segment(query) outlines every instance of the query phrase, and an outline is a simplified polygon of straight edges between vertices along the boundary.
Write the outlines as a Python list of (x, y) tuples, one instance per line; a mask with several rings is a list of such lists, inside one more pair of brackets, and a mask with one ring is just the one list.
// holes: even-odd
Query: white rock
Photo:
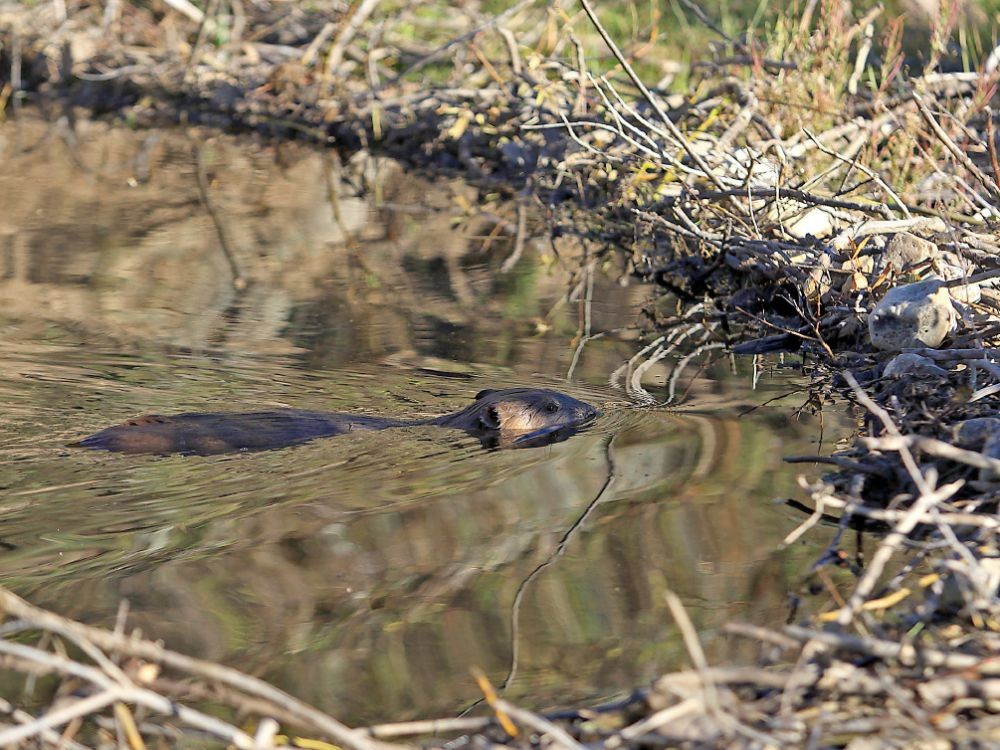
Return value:
[(940, 280), (930, 280), (896, 287), (890, 290), (870, 314), (868, 322), (872, 345), (883, 350), (896, 350), (923, 347), (938, 348), (953, 327), (954, 313), (948, 292)]
[[(964, 263), (956, 256), (951, 256), (950, 260), (957, 261), (953, 263), (943, 259), (936, 261), (934, 265), (936, 273), (929, 276), (947, 280), (964, 279), (971, 275), (975, 270), (970, 264)], [(965, 283), (948, 288), (949, 293), (953, 299), (969, 304), (979, 302), (982, 296), (980, 286), (976, 283)]]
[(981, 300), (982, 294), (980, 286), (974, 282), (951, 287), (948, 290), (951, 297), (957, 301), (969, 304), (977, 303)]
[(780, 177), (780, 165), (772, 159), (767, 158), (754, 149), (750, 148), (740, 148), (729, 154), (725, 154), (724, 163), (727, 171), (736, 178), (744, 182), (748, 181), (752, 187), (762, 188), (772, 188), (778, 185)]
[(832, 234), (834, 228), (833, 219), (829, 211), (816, 207), (812, 207), (795, 219), (787, 223), (785, 228), (789, 235), (800, 239), (810, 236), (818, 238), (826, 237)]

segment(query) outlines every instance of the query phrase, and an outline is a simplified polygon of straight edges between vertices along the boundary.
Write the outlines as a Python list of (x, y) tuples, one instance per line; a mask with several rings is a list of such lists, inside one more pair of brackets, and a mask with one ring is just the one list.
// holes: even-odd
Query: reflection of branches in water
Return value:
[(209, 185), (201, 148), (197, 145), (193, 150), (199, 196), (201, 202), (212, 221), (218, 237), (221, 249), (232, 273), (232, 283), (237, 292), (246, 289), (247, 281), (241, 270), (233, 249), (225, 224), (215, 208), (209, 197)]
[(525, 244), (526, 231), (527, 211), (522, 201), (517, 204), (517, 220), (516, 233), (513, 252), (504, 260), (500, 268), (500, 273), (507, 273), (512, 270), (522, 255)]
[(328, 201), (334, 223), (343, 236), (344, 245), (351, 250), (356, 250), (358, 244), (350, 228), (345, 221), (341, 207), (341, 193), (340, 186), (346, 182), (342, 173), (342, 163), (340, 157), (334, 152), (325, 152), (323, 159), (323, 174)]
[[(673, 326), (669, 333), (657, 338), (639, 351), (614, 371), (608, 380), (612, 387), (621, 388), (624, 380), (624, 388), (629, 397), (639, 404), (646, 406), (658, 406), (670, 404), (675, 400), (677, 383), (682, 373), (691, 361), (706, 351), (723, 348), (725, 344), (718, 342), (708, 343), (718, 325), (698, 322), (687, 327)], [(660, 402), (644, 388), (641, 381), (646, 372), (655, 364), (673, 353), (690, 337), (694, 337), (697, 347), (678, 361), (672, 369), (668, 382), (668, 392), (666, 400)], [(690, 318), (689, 314), (684, 318)], [(711, 363), (705, 363), (704, 367)]]
[[(726, 348), (726, 344), (717, 342), (700, 346), (677, 362), (670, 377), (668, 385), (668, 392), (666, 403), (674, 402), (677, 383), (681, 374), (688, 364), (696, 357), (709, 350)], [(711, 360), (702, 365), (701, 372), (710, 364)]]
[(591, 318), (594, 279), (594, 265), (596, 261), (592, 261), (584, 267), (585, 278), (577, 288), (578, 291), (582, 285), (584, 292), (584, 297), (582, 301), (582, 311), (578, 336), (580, 337), (574, 352), (570, 366), (565, 379), (570, 380), (577, 365), (583, 349), (590, 340), (602, 337), (605, 333), (592, 334), (591, 330), (592, 316)]
[(615, 481), (615, 465), (613, 451), (614, 434), (605, 440), (605, 454), (607, 465), (607, 473), (605, 481), (592, 500), (564, 534), (555, 550), (526, 577), (519, 586), (511, 608), (511, 665), (507, 675), (499, 687), (503, 691), (513, 682), (517, 672), (519, 649), (519, 616), (521, 603), (529, 585), (539, 574), (562, 554), (577, 531), (581, 528)]

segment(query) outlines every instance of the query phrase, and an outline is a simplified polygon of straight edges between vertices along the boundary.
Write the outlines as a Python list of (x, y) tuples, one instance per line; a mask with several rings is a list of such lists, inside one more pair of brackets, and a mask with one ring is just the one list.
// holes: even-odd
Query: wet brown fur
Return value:
[(433, 425), (461, 430), (479, 437), (485, 447), (529, 447), (563, 440), (597, 415), (597, 409), (560, 392), (540, 389), (482, 390), (471, 405), (459, 411), (431, 419), (405, 420), (340, 413), (288, 409), (246, 413), (188, 413), (171, 416), (149, 415), (136, 418), (98, 432), (76, 443), (80, 446), (134, 454), (145, 453), (159, 454), (176, 453), (205, 455), (229, 452), (274, 449), (350, 432), (378, 430), (402, 426)]

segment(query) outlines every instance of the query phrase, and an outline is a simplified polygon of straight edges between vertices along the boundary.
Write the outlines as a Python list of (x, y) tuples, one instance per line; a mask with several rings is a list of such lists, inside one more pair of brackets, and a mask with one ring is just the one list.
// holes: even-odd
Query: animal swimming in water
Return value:
[(409, 420), (344, 413), (286, 409), (241, 413), (185, 413), (169, 416), (147, 415), (104, 429), (74, 444), (83, 447), (135, 454), (180, 454), (209, 455), (229, 452), (269, 450), (300, 444), (316, 439), (360, 431), (380, 430), (395, 427), (431, 425), (462, 430), (479, 438), (484, 447), (531, 447), (563, 441), (600, 413), (594, 407), (560, 392), (549, 390), (524, 388), (480, 391), (471, 405), (461, 410), (434, 418)]

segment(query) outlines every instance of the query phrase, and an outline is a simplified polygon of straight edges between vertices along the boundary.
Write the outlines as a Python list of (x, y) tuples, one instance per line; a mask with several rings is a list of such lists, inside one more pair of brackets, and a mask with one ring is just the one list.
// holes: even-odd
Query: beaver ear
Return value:
[(475, 399), (477, 401), (489, 395), (497, 392), (497, 389), (484, 389), (476, 394)]
[(490, 405), (481, 411), (479, 419), (482, 426), (489, 430), (500, 430), (500, 417), (498, 409), (495, 405)]

